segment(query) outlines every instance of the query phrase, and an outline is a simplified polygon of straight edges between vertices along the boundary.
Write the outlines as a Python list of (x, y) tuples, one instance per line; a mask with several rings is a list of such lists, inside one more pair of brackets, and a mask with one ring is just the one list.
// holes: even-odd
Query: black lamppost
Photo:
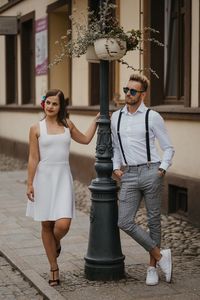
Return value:
[(117, 225), (118, 214), (117, 197), (117, 186), (115, 181), (111, 178), (112, 174), (112, 148), (109, 113), (109, 95), (108, 91), (109, 83), (109, 62), (101, 60), (100, 63), (100, 118), (98, 122), (99, 127), (98, 127), (96, 151), (96, 158), (95, 167), (97, 175), (97, 179), (93, 179), (89, 188), (91, 192), (91, 200), (92, 202), (90, 216), (90, 229), (88, 249), (85, 259), (85, 275), (88, 280), (117, 280), (124, 277), (124, 256), (122, 253), (119, 232)]

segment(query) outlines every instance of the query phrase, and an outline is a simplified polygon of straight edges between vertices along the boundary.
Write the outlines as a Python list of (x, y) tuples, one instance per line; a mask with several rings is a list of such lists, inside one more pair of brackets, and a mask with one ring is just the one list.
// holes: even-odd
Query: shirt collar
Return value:
[[(147, 108), (145, 104), (143, 103), (145, 102), (141, 102), (140, 106), (138, 108), (135, 113), (139, 112), (143, 112), (147, 110)], [(127, 105), (125, 105), (122, 110), (122, 112), (126, 113), (124, 114), (129, 114), (129, 112), (127, 108)]]

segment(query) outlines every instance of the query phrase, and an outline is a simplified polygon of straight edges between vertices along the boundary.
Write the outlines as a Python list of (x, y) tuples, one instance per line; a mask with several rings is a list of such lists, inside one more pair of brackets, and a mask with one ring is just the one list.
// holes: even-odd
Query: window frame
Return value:
[[(187, 40), (187, 43), (185, 43), (185, 47), (184, 60), (185, 64), (184, 83), (184, 101), (175, 101), (169, 98), (167, 102), (164, 93), (164, 47), (156, 47), (153, 43), (145, 42), (144, 45), (146, 51), (144, 51), (144, 67), (150, 67), (156, 71), (159, 77), (159, 80), (151, 73), (146, 71), (145, 73), (148, 77), (150, 79), (151, 85), (149, 93), (149, 100), (148, 104), (152, 106), (167, 105), (183, 105), (186, 107), (190, 107), (191, 103), (191, 0), (186, 0), (185, 3), (185, 40)], [(151, 0), (143, 0), (144, 8), (144, 13), (143, 26), (152, 28), (159, 29), (159, 40), (164, 42), (164, 25), (163, 21), (164, 11), (164, 0), (155, 1)]]

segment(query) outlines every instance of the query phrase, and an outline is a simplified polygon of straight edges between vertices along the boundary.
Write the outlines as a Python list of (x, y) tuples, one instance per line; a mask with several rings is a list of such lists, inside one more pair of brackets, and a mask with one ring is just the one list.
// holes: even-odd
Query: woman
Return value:
[(59, 90), (49, 90), (42, 101), (45, 114), (44, 119), (30, 128), (29, 139), (29, 153), (28, 168), (27, 191), (28, 200), (26, 215), (31, 217), (37, 221), (41, 221), (42, 227), (42, 240), (50, 265), (50, 276), (49, 285), (54, 286), (59, 285), (59, 270), (57, 260), (61, 250), (61, 246), (60, 241), (67, 233), (70, 227), (71, 221), (74, 215), (74, 208), (73, 185), (69, 162), (69, 151), (71, 138), (77, 142), (83, 144), (88, 144), (92, 139), (95, 133), (97, 125), (96, 121), (98, 116), (94, 120), (85, 134), (81, 133), (67, 117), (66, 108), (66, 103), (63, 92)]

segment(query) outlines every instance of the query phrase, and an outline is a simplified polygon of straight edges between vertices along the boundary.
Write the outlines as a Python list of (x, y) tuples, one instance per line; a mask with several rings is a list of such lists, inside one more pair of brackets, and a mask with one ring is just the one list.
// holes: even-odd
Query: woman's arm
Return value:
[(93, 137), (96, 131), (97, 125), (97, 123), (96, 122), (99, 116), (99, 113), (92, 122), (86, 133), (84, 134), (78, 130), (74, 124), (69, 120), (67, 120), (68, 125), (70, 129), (72, 139), (81, 144), (89, 144)]
[(39, 150), (38, 141), (39, 131), (39, 127), (38, 125), (34, 125), (30, 128), (29, 137), (29, 150), (28, 169), (27, 188), (27, 195), (29, 199), (29, 200), (34, 201), (34, 194), (33, 181), (36, 171), (37, 166), (39, 162)]

